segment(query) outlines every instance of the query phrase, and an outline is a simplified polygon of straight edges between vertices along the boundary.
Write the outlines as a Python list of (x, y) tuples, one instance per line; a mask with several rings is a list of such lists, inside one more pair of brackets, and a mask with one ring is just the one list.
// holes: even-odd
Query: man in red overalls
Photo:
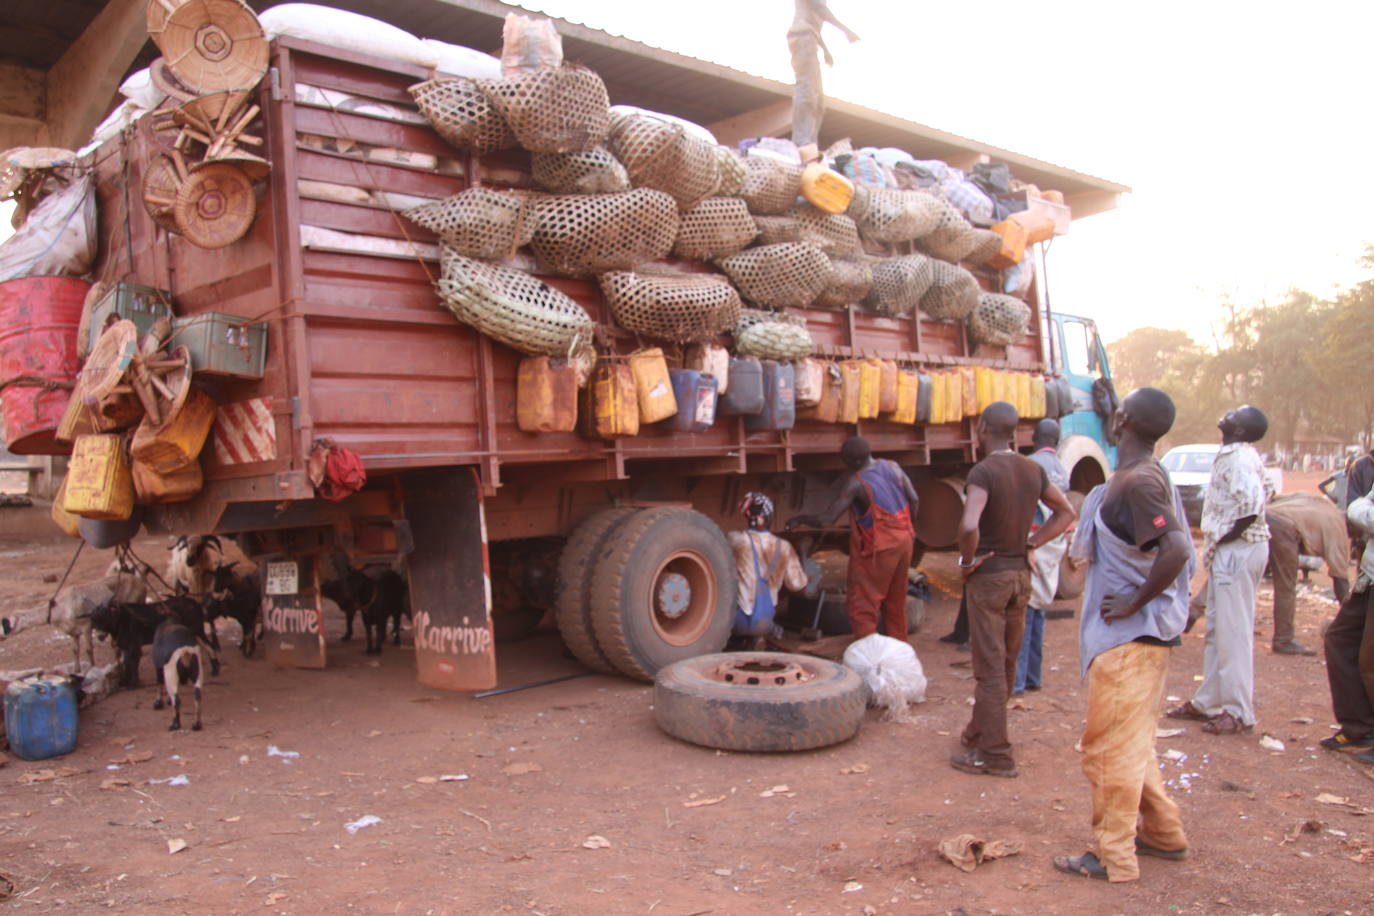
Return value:
[(872, 458), (869, 442), (858, 436), (849, 438), (841, 448), (842, 459), (853, 473), (825, 513), (795, 516), (785, 525), (788, 530), (798, 526), (831, 527), (848, 511), (851, 518), (847, 597), (847, 612), (854, 636), (862, 638), (877, 632), (880, 608), (886, 636), (903, 640), (907, 637), (906, 612), (908, 573), (914, 546), (914, 523), (919, 501), (909, 477), (893, 461)]

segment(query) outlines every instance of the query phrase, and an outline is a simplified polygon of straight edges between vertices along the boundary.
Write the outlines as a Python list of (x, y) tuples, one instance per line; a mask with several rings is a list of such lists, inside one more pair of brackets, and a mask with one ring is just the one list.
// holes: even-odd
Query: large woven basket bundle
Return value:
[(561, 153), (586, 150), (604, 142), (609, 128), (609, 101), (605, 85), (595, 72), (581, 66), (566, 65), (559, 67), (542, 67), (500, 79), (477, 81), (490, 102), (504, 116), (520, 145), (531, 152)]
[(716, 194), (720, 196), (737, 196), (742, 188), (747, 174), (746, 166), (744, 160), (736, 151), (729, 147), (721, 145), (716, 147), (716, 152), (720, 179)]
[(647, 189), (636, 189), (621, 193), (590, 195), (551, 195), (532, 202), (536, 220), (531, 246), (543, 265), (555, 272), (578, 275), (613, 270), (629, 270), (641, 264), (667, 257), (678, 235), (679, 215), (675, 200), (664, 192)]
[(588, 150), (566, 153), (533, 153), (531, 176), (546, 191), (563, 194), (584, 194), (607, 193), (629, 190), (631, 186), (629, 176), (623, 164), (606, 148), (598, 146)]
[(978, 301), (969, 319), (969, 332), (976, 342), (1003, 346), (1007, 346), (1024, 338), (1029, 331), (1030, 309), (1027, 304), (1011, 296), (984, 292), (979, 296)]
[(820, 249), (810, 242), (777, 244), (745, 250), (717, 262), (734, 282), (743, 296), (751, 302), (770, 307), (807, 306), (825, 289), (830, 277), (830, 261)]
[(943, 201), (926, 192), (885, 188), (868, 188), (862, 193), (856, 193), (848, 213), (855, 221), (861, 234), (865, 237), (878, 242), (901, 242), (919, 239), (933, 231), (940, 225), (945, 206)]
[(707, 340), (734, 327), (741, 313), (742, 305), (737, 290), (722, 276), (711, 274), (647, 274), (634, 272), (610, 271), (600, 275), (599, 281), (617, 323), (626, 329), (658, 338), (681, 343)]
[(735, 197), (710, 197), (681, 213), (678, 234), (672, 253), (679, 258), (705, 260), (732, 255), (753, 241), (758, 232), (754, 217), (750, 215), (743, 199)]
[(785, 213), (792, 207), (800, 193), (802, 170), (801, 166), (787, 163), (766, 156), (747, 156), (744, 160), (746, 173), (738, 195), (745, 199), (752, 213), (764, 215), (776, 215)]
[(808, 204), (796, 206), (791, 215), (797, 220), (801, 240), (811, 242), (832, 258), (851, 257), (859, 251), (860, 243), (857, 227), (853, 219), (846, 215), (828, 213)]
[(609, 135), (609, 145), (616, 157), (625, 165), (634, 186), (660, 190), (672, 194), (682, 209), (689, 209), (707, 197), (716, 193), (720, 183), (720, 166), (716, 146), (686, 133), (681, 125), (645, 115), (629, 114), (614, 118)]
[(975, 243), (974, 228), (967, 220), (953, 205), (946, 201), (940, 201), (942, 208), (940, 224), (931, 232), (921, 239), (922, 248), (932, 256), (951, 263), (958, 263), (970, 254)]
[(447, 250), (442, 259), (442, 278), (437, 282), (440, 298), (456, 317), (484, 334), (525, 353), (565, 357), (580, 357), (590, 349), (594, 324), (587, 312), (571, 298), (524, 272), (500, 267), (464, 257)]
[(920, 309), (932, 318), (941, 319), (966, 319), (977, 305), (981, 289), (973, 275), (961, 267), (933, 258), (930, 262), (932, 277), (931, 285), (920, 301)]
[(787, 321), (765, 320), (756, 322), (741, 330), (737, 329), (735, 334), (736, 352), (768, 359), (789, 360), (800, 359), (810, 355), (814, 349), (814, 343), (807, 328)]
[(519, 247), (530, 243), (535, 227), (535, 220), (525, 195), (506, 193), (478, 187), (465, 190), (454, 196), (407, 209), (402, 213), (411, 221), (434, 232), (458, 254), (468, 257), (497, 260), (509, 257)]
[(410, 86), (408, 90), (422, 113), (441, 137), (455, 147), (481, 155), (516, 146), (517, 140), (501, 113), (491, 103), (475, 81), (463, 78), (439, 78)]
[(873, 281), (873, 266), (865, 259), (832, 259), (830, 280), (826, 287), (811, 305), (819, 307), (834, 308), (846, 307), (861, 301), (868, 295)]
[(972, 232), (973, 238), (972, 247), (968, 255), (962, 259), (965, 263), (982, 266), (1000, 252), (1002, 243), (1001, 235), (988, 229), (973, 228)]
[(934, 280), (933, 261), (920, 253), (882, 259), (872, 266), (872, 281), (867, 300), (869, 306), (879, 313), (890, 315), (910, 314), (919, 306)]

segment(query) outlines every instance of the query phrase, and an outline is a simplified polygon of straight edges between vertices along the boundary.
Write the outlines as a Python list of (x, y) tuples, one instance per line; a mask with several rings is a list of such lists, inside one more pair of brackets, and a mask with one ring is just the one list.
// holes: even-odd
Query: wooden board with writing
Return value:
[(262, 601), (260, 618), (263, 626), (263, 641), (267, 660), (276, 665), (301, 668), (324, 668), (326, 664), (323, 615), (319, 605), (318, 564), (314, 556), (301, 556), (288, 560), (274, 560), (267, 563), (269, 581), (275, 583), (276, 590), (281, 591), (290, 586), (292, 577), (289, 566), (295, 565), (295, 592), (288, 594), (264, 594)]

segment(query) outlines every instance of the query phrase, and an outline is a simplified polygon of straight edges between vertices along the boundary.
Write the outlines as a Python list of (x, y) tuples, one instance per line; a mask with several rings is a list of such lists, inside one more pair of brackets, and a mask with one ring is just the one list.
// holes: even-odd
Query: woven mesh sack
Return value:
[(824, 253), (833, 258), (842, 258), (857, 254), (860, 244), (857, 227), (853, 219), (843, 214), (831, 214), (810, 205), (796, 205), (791, 214), (797, 221), (800, 233), (800, 240), (815, 243)]
[(737, 152), (729, 147), (721, 145), (716, 147), (717, 160), (720, 179), (718, 187), (715, 193), (720, 196), (737, 196), (743, 186), (747, 172), (744, 160)]
[(705, 260), (732, 255), (748, 245), (758, 235), (758, 228), (743, 199), (736, 197), (710, 197), (681, 213), (678, 233), (672, 253), (679, 258)]
[(1002, 240), (999, 234), (990, 230), (974, 228), (973, 233), (973, 244), (970, 253), (962, 259), (966, 263), (977, 265), (982, 265), (999, 253), (1001, 249)]
[(577, 358), (590, 348), (594, 323), (586, 311), (571, 298), (528, 274), (470, 259), (446, 250), (442, 259), (442, 277), (436, 284), (442, 301), (457, 318), (496, 340), (525, 353)]
[(806, 328), (806, 320), (801, 316), (787, 313), (783, 311), (772, 311), (763, 309), (743, 308), (732, 330), (733, 334), (737, 337), (756, 324), (774, 322), (780, 322), (794, 325), (801, 328)]
[(636, 189), (628, 192), (592, 195), (551, 195), (531, 202), (537, 225), (530, 245), (542, 264), (554, 272), (574, 275), (631, 269), (640, 264), (666, 257), (673, 247), (679, 229), (679, 217), (675, 199), (663, 192), (646, 189)]
[(422, 113), (441, 137), (455, 147), (481, 155), (516, 146), (517, 140), (501, 113), (491, 103), (476, 81), (463, 78), (440, 78), (412, 85), (408, 90)]
[(610, 131), (609, 141), (612, 152), (625, 165), (634, 186), (661, 190), (673, 195), (682, 209), (689, 209), (710, 195), (715, 194), (720, 183), (719, 161), (715, 146), (687, 133), (681, 125), (643, 115), (622, 115), (615, 120)]
[(751, 302), (770, 307), (808, 306), (828, 285), (831, 267), (829, 259), (814, 244), (799, 242), (765, 246), (742, 251), (718, 262), (734, 282), (743, 296)]
[(941, 200), (942, 212), (940, 224), (931, 232), (921, 239), (921, 246), (932, 256), (953, 263), (958, 263), (971, 253), (975, 241), (973, 225), (951, 204)]
[(872, 281), (866, 303), (877, 312), (889, 315), (911, 314), (920, 304), (934, 280), (933, 261), (920, 253), (882, 259), (872, 266)]
[(966, 319), (977, 305), (981, 289), (973, 275), (963, 268), (935, 259), (931, 259), (932, 283), (920, 301), (920, 309), (932, 318), (941, 319)]
[(861, 234), (865, 237), (880, 242), (898, 242), (915, 240), (929, 234), (940, 225), (947, 205), (941, 200), (926, 192), (885, 188), (871, 188), (862, 196), (856, 194), (855, 201), (847, 212), (855, 221)]
[(760, 156), (748, 156), (743, 159), (746, 173), (738, 195), (745, 199), (752, 213), (766, 215), (777, 215), (785, 213), (792, 207), (800, 193), (802, 170), (801, 166), (781, 162), (770, 157)]
[(510, 256), (517, 248), (530, 242), (535, 226), (535, 220), (523, 195), (499, 192), (485, 188), (470, 188), (446, 199), (427, 203), (404, 210), (403, 215), (418, 225), (433, 231), (457, 253), (468, 257), (498, 260)]
[(617, 323), (626, 329), (658, 338), (681, 343), (707, 340), (734, 327), (741, 314), (742, 306), (738, 293), (724, 277), (712, 274), (689, 274), (655, 275), (632, 272), (613, 271), (600, 275), (599, 282)]
[(969, 319), (969, 332), (976, 342), (1007, 346), (1024, 338), (1028, 332), (1030, 316), (1030, 307), (1014, 297), (1000, 294), (983, 292), (978, 298), (978, 302)]
[(789, 322), (773, 321), (762, 321), (754, 324), (736, 334), (736, 352), (743, 355), (751, 355), (766, 359), (793, 360), (807, 357), (813, 352), (814, 344), (810, 334), (804, 326), (798, 326)]
[(505, 118), (520, 145), (531, 152), (559, 153), (587, 150), (603, 142), (609, 129), (609, 102), (605, 85), (597, 74), (584, 67), (567, 65), (560, 67), (542, 67), (501, 79), (477, 81), (490, 102)]
[(757, 216), (753, 218), (758, 231), (758, 243), (762, 245), (770, 245), (788, 242), (802, 242), (801, 227), (799, 221), (792, 215), (780, 215), (778, 216)]
[(554, 193), (569, 194), (587, 194), (616, 192), (629, 190), (631, 186), (629, 176), (624, 166), (606, 148), (598, 146), (585, 151), (565, 153), (535, 153), (532, 157), (532, 178), (543, 188)]
[(849, 259), (832, 259), (832, 268), (831, 279), (825, 288), (812, 304), (817, 307), (840, 308), (860, 302), (868, 295), (873, 281), (873, 272), (872, 265), (866, 261)]

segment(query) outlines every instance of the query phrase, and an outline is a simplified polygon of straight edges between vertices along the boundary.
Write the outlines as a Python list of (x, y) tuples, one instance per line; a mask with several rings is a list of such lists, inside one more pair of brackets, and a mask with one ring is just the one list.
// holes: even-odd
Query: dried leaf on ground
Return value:
[(581, 845), (585, 848), (590, 849), (601, 849), (610, 848), (612, 844), (605, 837), (597, 835), (590, 835), (585, 839)]
[(168, 851), (169, 854), (174, 854), (184, 850), (188, 847), (188, 843), (184, 839), (178, 838), (174, 838), (167, 841)]
[(686, 808), (693, 808), (705, 806), (715, 805), (725, 801), (728, 796), (723, 795), (715, 798), (707, 798), (699, 799), (683, 802), (682, 806)]

